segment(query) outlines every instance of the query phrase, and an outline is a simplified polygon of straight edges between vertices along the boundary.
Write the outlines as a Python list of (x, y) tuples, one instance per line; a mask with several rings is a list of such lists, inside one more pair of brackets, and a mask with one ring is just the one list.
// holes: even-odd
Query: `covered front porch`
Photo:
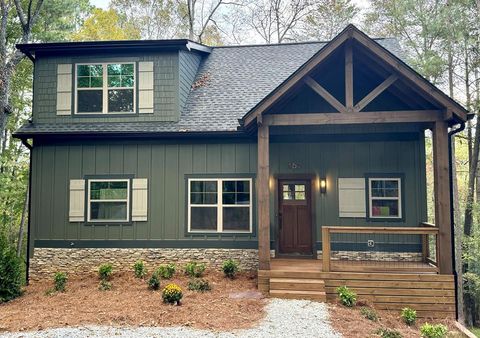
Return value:
[[(420, 265), (425, 271), (449, 275), (453, 274), (453, 264), (449, 153), (449, 137), (467, 118), (465, 110), (401, 61), (354, 27), (349, 26), (246, 115), (240, 122), (246, 131), (257, 134), (258, 150), (257, 195), (259, 270), (271, 270), (271, 257), (322, 258), (318, 265), (325, 272), (340, 270), (356, 271), (365, 268), (381, 271), (417, 272)], [(430, 130), (432, 138), (435, 223), (427, 225), (427, 197), (424, 135), (426, 130)]]

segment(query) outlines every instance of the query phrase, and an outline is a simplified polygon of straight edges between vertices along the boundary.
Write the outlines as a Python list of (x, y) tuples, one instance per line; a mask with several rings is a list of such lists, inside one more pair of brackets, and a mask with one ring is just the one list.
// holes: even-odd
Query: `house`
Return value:
[[(455, 288), (449, 142), (452, 135), (464, 127), (468, 112), (402, 61), (402, 53), (396, 39), (372, 39), (351, 25), (331, 41), (274, 45), (209, 47), (186, 40), (130, 41), (24, 44), (17, 46), (35, 63), (33, 119), (15, 133), (31, 150), (31, 196), (29, 226), (29, 254), (30, 276), (37, 279), (63, 269), (80, 272), (94, 269), (107, 260), (120, 269), (129, 269), (138, 258), (152, 264), (200, 259), (217, 268), (226, 258), (236, 258), (244, 269), (258, 269), (258, 287), (274, 296), (325, 300), (334, 298), (336, 286), (347, 284), (380, 309), (400, 309), (410, 304), (423, 316), (455, 317)], [(433, 137), (435, 224), (427, 224), (427, 199), (425, 130), (431, 130)]]

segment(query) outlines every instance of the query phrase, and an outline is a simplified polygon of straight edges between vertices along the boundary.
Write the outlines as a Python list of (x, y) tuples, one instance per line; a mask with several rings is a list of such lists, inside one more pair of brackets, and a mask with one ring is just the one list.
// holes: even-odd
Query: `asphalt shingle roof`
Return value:
[[(89, 133), (93, 134), (104, 133), (130, 133), (143, 132), (150, 133), (191, 132), (225, 132), (236, 131), (239, 125), (238, 120), (246, 114), (324, 46), (326, 42), (308, 42), (288, 44), (214, 47), (209, 55), (204, 57), (196, 76), (196, 80), (207, 79), (206, 84), (191, 90), (185, 106), (177, 122), (82, 123), (29, 123), (18, 130), (17, 134)], [(397, 40), (388, 38), (375, 40), (381, 45), (402, 59), (403, 55)]]

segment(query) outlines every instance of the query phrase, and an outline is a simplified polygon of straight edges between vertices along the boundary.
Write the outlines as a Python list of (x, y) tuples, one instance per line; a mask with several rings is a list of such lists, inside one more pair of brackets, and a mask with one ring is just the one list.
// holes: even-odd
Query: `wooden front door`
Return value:
[(308, 256), (313, 255), (313, 239), (311, 193), (311, 180), (279, 180), (279, 225), (278, 223), (279, 254), (291, 255)]

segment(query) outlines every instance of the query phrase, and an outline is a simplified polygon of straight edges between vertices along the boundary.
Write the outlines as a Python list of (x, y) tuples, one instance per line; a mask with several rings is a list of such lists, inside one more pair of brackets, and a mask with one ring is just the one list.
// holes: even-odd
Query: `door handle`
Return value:
[(278, 216), (279, 222), (279, 229), (282, 229), (282, 215), (280, 212)]

